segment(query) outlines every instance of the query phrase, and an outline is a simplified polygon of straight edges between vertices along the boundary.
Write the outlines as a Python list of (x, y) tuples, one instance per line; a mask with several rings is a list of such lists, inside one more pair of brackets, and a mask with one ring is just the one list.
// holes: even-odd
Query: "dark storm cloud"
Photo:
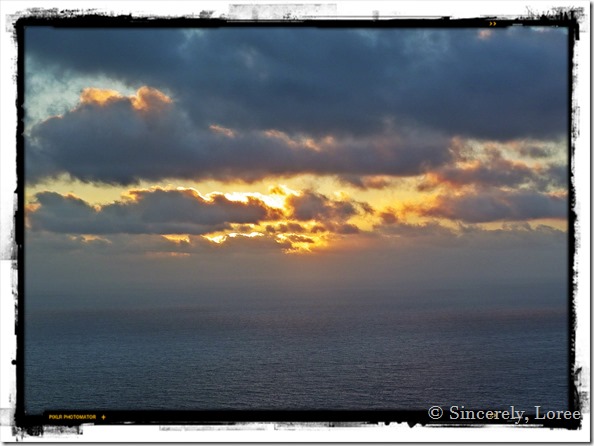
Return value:
[(471, 223), (479, 223), (499, 221), (505, 221), (528, 220), (545, 218), (566, 219), (568, 209), (566, 196), (561, 196), (524, 190), (510, 192), (499, 190), (488, 190), (490, 191), (472, 192), (461, 195), (442, 195), (437, 198), (435, 203), (427, 207), (417, 210), (421, 215), (445, 218)]
[(411, 115), (423, 120), (425, 124), (464, 135), (488, 139), (506, 140), (521, 137), (549, 137), (567, 132), (568, 91), (567, 86), (568, 65), (567, 54), (567, 34), (556, 32), (538, 32), (528, 29), (511, 28), (504, 31), (496, 30), (483, 40), (469, 37), (478, 30), (429, 31), (425, 37), (435, 48), (430, 57), (423, 59), (414, 73), (416, 77), (412, 84), (423, 89), (423, 94), (418, 94), (415, 88), (399, 91)]
[(126, 80), (130, 80), (140, 75), (147, 76), (146, 71), (153, 72), (157, 67), (159, 72), (158, 76), (167, 76), (168, 70), (176, 70), (180, 63), (181, 55), (180, 49), (186, 40), (182, 31), (155, 28), (151, 30), (107, 28), (55, 28), (30, 26), (26, 30), (25, 50), (27, 55), (31, 55), (50, 65), (56, 64), (67, 70), (73, 70), (86, 74), (102, 73)]
[(136, 87), (147, 84), (172, 94), (198, 126), (216, 123), (241, 130), (274, 128), (291, 134), (324, 135), (366, 135), (383, 130), (387, 123), (414, 123), (452, 134), (482, 138), (548, 137), (565, 133), (567, 129), (567, 33), (558, 29), (542, 32), (518, 27), (495, 30), (479, 39), (478, 29), (415, 30), (367, 28), (363, 30), (299, 28), (214, 28), (192, 31), (177, 29), (153, 29), (149, 30), (41, 28), (31, 27), (26, 32), (26, 53), (46, 66), (52, 66), (63, 73), (102, 74)]
[[(313, 139), (269, 129), (263, 131), (255, 130), (242, 132), (222, 127), (215, 123), (197, 128), (178, 104), (160, 101), (156, 92), (151, 97), (151, 103), (145, 100), (141, 89), (136, 97), (115, 97), (104, 103), (86, 102), (60, 117), (53, 117), (35, 126), (26, 145), (27, 179), (32, 184), (44, 177), (65, 173), (86, 182), (99, 182), (115, 184), (133, 184), (143, 179), (156, 181), (168, 178), (197, 179), (209, 178), (254, 181), (267, 176), (307, 173), (365, 175), (376, 174), (413, 175), (448, 161), (451, 155), (447, 148), (448, 141), (442, 136), (413, 129), (387, 130), (375, 136)], [(147, 109), (138, 109), (137, 102), (149, 104)]]
[(42, 230), (60, 233), (83, 234), (108, 234), (119, 233), (142, 234), (202, 234), (228, 228), (230, 223), (255, 223), (259, 221), (277, 217), (277, 211), (270, 209), (261, 201), (250, 197), (247, 203), (230, 201), (221, 195), (213, 196), (211, 201), (207, 201), (191, 190), (156, 190), (130, 191), (135, 200), (116, 202), (97, 208), (74, 196), (63, 196), (54, 192), (44, 192), (36, 194), (36, 199), (39, 206), (29, 212), (28, 219), (32, 230)]

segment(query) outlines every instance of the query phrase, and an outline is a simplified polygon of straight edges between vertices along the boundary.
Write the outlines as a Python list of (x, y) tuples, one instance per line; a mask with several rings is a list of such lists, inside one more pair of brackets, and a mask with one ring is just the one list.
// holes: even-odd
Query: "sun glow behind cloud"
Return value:
[[(70, 212), (75, 214), (79, 222), (74, 226), (82, 231), (88, 226), (106, 234), (124, 232), (138, 233), (159, 231), (158, 227), (169, 228), (179, 228), (179, 232), (161, 232), (162, 238), (178, 247), (194, 247), (196, 235), (219, 246), (234, 240), (259, 238), (274, 241), (285, 253), (298, 253), (311, 252), (327, 246), (330, 239), (334, 238), (333, 232), (346, 225), (352, 230), (357, 229), (355, 225), (347, 224), (350, 215), (356, 216), (351, 210), (344, 218), (339, 215), (334, 215), (336, 206), (348, 206), (350, 198), (345, 192), (335, 192), (329, 196), (314, 194), (310, 191), (293, 189), (283, 184), (267, 185), (267, 193), (239, 191), (226, 192), (216, 191), (202, 193), (197, 188), (167, 185), (130, 189), (120, 195), (119, 199), (94, 202), (70, 192), (62, 194), (45, 189), (28, 194), (27, 221), (32, 217), (39, 229), (50, 223), (54, 229), (56, 218), (69, 219)], [(80, 235), (82, 241), (109, 240), (109, 234), (106, 238), (85, 233)], [(193, 230), (199, 232), (189, 233), (185, 230), (193, 219), (198, 225)], [(172, 209), (168, 202), (174, 200), (177, 204)], [(221, 224), (225, 225), (225, 229), (217, 229)], [(117, 215), (117, 224), (111, 219)], [(212, 225), (214, 229), (208, 231), (208, 225)], [(86, 197), (93, 197), (92, 190)], [(78, 236), (73, 236), (72, 240), (78, 240)], [(218, 224), (213, 218), (220, 219)], [(257, 215), (252, 212), (259, 209)], [(203, 212), (211, 213), (210, 217)]]
[(247, 238), (264, 237), (271, 238), (279, 244), (285, 246), (284, 253), (306, 253), (327, 246), (327, 240), (328, 234), (319, 234), (326, 231), (320, 222), (314, 220), (307, 222), (298, 223), (290, 218), (293, 211), (287, 201), (288, 197), (299, 197), (303, 195), (302, 191), (293, 190), (285, 185), (269, 186), (269, 193), (265, 194), (257, 192), (212, 192), (203, 196), (207, 200), (212, 200), (216, 197), (222, 195), (228, 200), (247, 204), (252, 199), (259, 200), (271, 208), (281, 211), (281, 218), (249, 225), (232, 225), (234, 229), (202, 235), (208, 241), (221, 245), (231, 239), (243, 237)]
[[(242, 222), (227, 221), (225, 228), (201, 229), (199, 233), (192, 235), (180, 227), (180, 233), (163, 232), (163, 238), (177, 247), (196, 248), (196, 236), (216, 246), (222, 246), (242, 240), (269, 241), (287, 254), (311, 254), (343, 245), (364, 246), (367, 235), (378, 234), (382, 227), (391, 228), (402, 227), (409, 231), (416, 227), (416, 232), (438, 225), (449, 231), (459, 231), (459, 223), (452, 219), (452, 210), (444, 199), (443, 193), (447, 192), (447, 200), (463, 203), (473, 197), (468, 195), (468, 186), (454, 187), (452, 181), (442, 179), (440, 175), (453, 175), (447, 172), (428, 174), (413, 181), (401, 182), (398, 188), (362, 190), (344, 185), (340, 189), (338, 183), (331, 181), (325, 186), (321, 178), (318, 184), (327, 189), (326, 195), (310, 190), (312, 179), (302, 181), (298, 188), (294, 180), (288, 182), (292, 185), (278, 184), (205, 183), (188, 186), (168, 184), (136, 188), (122, 193), (120, 199), (113, 199), (94, 201), (92, 188), (84, 200), (99, 214), (114, 204), (121, 203), (119, 207), (126, 208), (135, 203), (139, 206), (148, 206), (147, 199), (153, 196), (178, 194), (187, 202), (201, 204), (206, 209), (226, 203), (230, 206), (235, 203), (238, 210), (258, 207), (265, 212), (257, 219), (251, 218)], [(474, 174), (483, 161), (468, 158), (453, 165), (466, 175)], [(551, 219), (544, 216), (532, 219), (532, 226), (545, 225), (566, 231), (566, 221), (562, 219)], [(27, 223), (41, 207), (35, 199), (37, 192), (29, 195), (27, 210)], [(486, 230), (499, 230), (505, 220), (473, 222)], [(525, 198), (507, 195), (493, 195), (501, 203), (515, 206), (514, 202)], [(561, 190), (553, 190), (543, 198), (550, 200), (566, 200), (566, 194)], [(79, 196), (68, 192), (62, 195), (73, 200), (80, 200)], [(424, 190), (422, 184), (433, 184), (430, 190)], [(477, 188), (470, 189), (476, 196)], [(386, 231), (384, 237), (391, 236)]]
[[(288, 196), (293, 195), (297, 196), (301, 193), (290, 189), (285, 186), (278, 186), (271, 188), (270, 194), (264, 194), (256, 192), (228, 192), (223, 194), (229, 201), (236, 201), (244, 203), (248, 202), (250, 198), (255, 198), (263, 202), (269, 207), (282, 210), (286, 209), (286, 200)], [(218, 194), (216, 192), (212, 194)]]

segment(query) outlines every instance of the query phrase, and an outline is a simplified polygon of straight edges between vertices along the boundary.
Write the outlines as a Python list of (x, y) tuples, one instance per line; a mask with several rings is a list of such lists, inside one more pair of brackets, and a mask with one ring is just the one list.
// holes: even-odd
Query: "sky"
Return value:
[(28, 305), (34, 307), (166, 304), (168, 299), (193, 299), (199, 293), (245, 293), (265, 289), (273, 295), (325, 289), (392, 290), (420, 285), (430, 287), (516, 283), (566, 283), (568, 271), (568, 37), (565, 29), (535, 27), (485, 28), (203, 28), (115, 29), (34, 27), (25, 29), (25, 198), (26, 202), (25, 285)]

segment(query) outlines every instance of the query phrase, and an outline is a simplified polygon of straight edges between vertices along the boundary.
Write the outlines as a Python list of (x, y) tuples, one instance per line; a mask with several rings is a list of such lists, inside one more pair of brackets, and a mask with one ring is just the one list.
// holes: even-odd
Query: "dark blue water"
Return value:
[(31, 414), (53, 409), (171, 410), (176, 409), (398, 409), (402, 410), (425, 409), (434, 404), (489, 408), (516, 406), (529, 409), (536, 405), (554, 409), (566, 409), (568, 377), (566, 297), (545, 296), (547, 288), (506, 287), (502, 293), (452, 290), (402, 294), (371, 290), (346, 293), (341, 297), (324, 298), (323, 293), (302, 297), (232, 299), (196, 298), (196, 304), (144, 308), (88, 309), (51, 311), (31, 310), (26, 311), (25, 389), (26, 411)]

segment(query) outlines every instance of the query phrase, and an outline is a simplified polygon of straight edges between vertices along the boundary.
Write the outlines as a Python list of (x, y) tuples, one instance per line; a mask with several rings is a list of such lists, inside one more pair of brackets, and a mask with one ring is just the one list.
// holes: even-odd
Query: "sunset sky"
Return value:
[(314, 287), (348, 287), (396, 289), (401, 286), (546, 281), (561, 283), (567, 280), (568, 139), (568, 35), (563, 28), (513, 27), (500, 29), (296, 28), (114, 29), (27, 27), (25, 33), (26, 301), (34, 306), (123, 304), (158, 303), (164, 291), (176, 296), (222, 289), (308, 290)]

